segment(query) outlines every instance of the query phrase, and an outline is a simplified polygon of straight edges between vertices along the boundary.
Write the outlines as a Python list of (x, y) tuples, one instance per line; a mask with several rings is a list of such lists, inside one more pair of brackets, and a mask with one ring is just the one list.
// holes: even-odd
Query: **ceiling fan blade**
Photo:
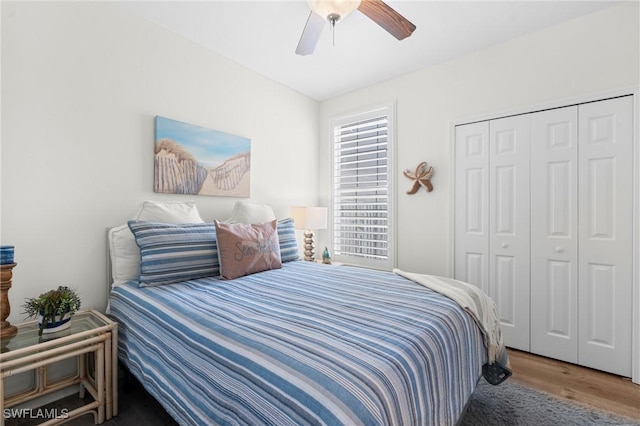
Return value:
[(312, 11), (309, 15), (302, 34), (296, 49), (296, 54), (301, 55), (308, 55), (313, 53), (317, 44), (325, 24), (325, 19)]
[(362, 0), (358, 8), (359, 11), (375, 22), (399, 40), (403, 39), (410, 36), (417, 27), (381, 0)]

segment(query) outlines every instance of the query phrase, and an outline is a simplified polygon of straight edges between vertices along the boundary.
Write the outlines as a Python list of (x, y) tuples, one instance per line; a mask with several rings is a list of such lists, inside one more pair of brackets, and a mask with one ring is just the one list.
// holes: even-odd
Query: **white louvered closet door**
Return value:
[(529, 126), (530, 120), (527, 114), (490, 121), (489, 126), (490, 133), (489, 186), (489, 212), (490, 218), (489, 235), (489, 294), (495, 301), (499, 311), (503, 335), (507, 346), (529, 352), (530, 342), (530, 300), (529, 293), (530, 271), (530, 198), (529, 194), (530, 154), (529, 147), (530, 131)]
[(531, 300), (531, 352), (573, 363), (578, 363), (578, 181), (578, 138), (577, 134), (578, 106), (545, 111), (531, 114)]
[(471, 283), (482, 289), (485, 293), (489, 294), (489, 154), (489, 121), (457, 126), (455, 130), (455, 179), (454, 248), (454, 272), (456, 279)]
[(631, 373), (632, 288), (633, 250), (632, 236), (633, 232), (633, 98), (629, 96), (579, 105), (579, 210), (580, 214), (579, 235), (580, 242), (579, 265), (579, 364), (629, 377)]

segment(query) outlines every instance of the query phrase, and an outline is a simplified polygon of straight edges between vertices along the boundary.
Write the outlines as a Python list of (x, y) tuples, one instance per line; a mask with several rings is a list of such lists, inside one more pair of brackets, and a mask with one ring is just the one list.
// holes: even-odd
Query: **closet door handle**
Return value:
[(502, 242), (501, 244), (501, 248), (507, 248), (508, 246), (509, 245), (505, 242)]
[(561, 253), (565, 250), (560, 246), (556, 246), (555, 249), (555, 250), (557, 253)]

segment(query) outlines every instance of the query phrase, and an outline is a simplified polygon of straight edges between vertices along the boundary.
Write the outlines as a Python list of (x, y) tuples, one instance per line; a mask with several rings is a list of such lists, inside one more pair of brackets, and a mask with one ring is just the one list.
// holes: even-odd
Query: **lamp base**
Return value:
[(6, 321), (5, 321), (0, 324), (0, 338), (12, 337), (12, 336), (16, 335), (18, 331), (16, 326), (10, 325), (10, 323)]
[(315, 261), (315, 255), (314, 248), (315, 250), (314, 237), (314, 232), (311, 230), (306, 230), (304, 233), (304, 261)]
[(10, 305), (8, 297), (8, 292), (12, 285), (12, 270), (18, 264), (14, 262), (10, 264), (4, 264), (0, 265), (0, 337), (3, 338), (13, 336), (17, 333), (17, 328), (11, 325), (7, 320), (10, 313)]

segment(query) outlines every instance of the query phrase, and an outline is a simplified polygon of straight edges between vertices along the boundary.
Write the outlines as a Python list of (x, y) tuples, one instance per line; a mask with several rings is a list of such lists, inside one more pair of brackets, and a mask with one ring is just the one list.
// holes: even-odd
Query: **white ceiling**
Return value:
[[(334, 35), (326, 25), (313, 56), (299, 56), (294, 53), (309, 13), (307, 2), (299, 0), (278, 1), (138, 1), (116, 2), (123, 8), (161, 26), (263, 75), (314, 99), (322, 101), (365, 86), (440, 63), (567, 20), (619, 3), (615, 1), (462, 1), (410, 1), (387, 0), (388, 4), (416, 25), (417, 29), (410, 38), (399, 41), (357, 10), (337, 24)], [(331, 45), (335, 34), (335, 46)]]

